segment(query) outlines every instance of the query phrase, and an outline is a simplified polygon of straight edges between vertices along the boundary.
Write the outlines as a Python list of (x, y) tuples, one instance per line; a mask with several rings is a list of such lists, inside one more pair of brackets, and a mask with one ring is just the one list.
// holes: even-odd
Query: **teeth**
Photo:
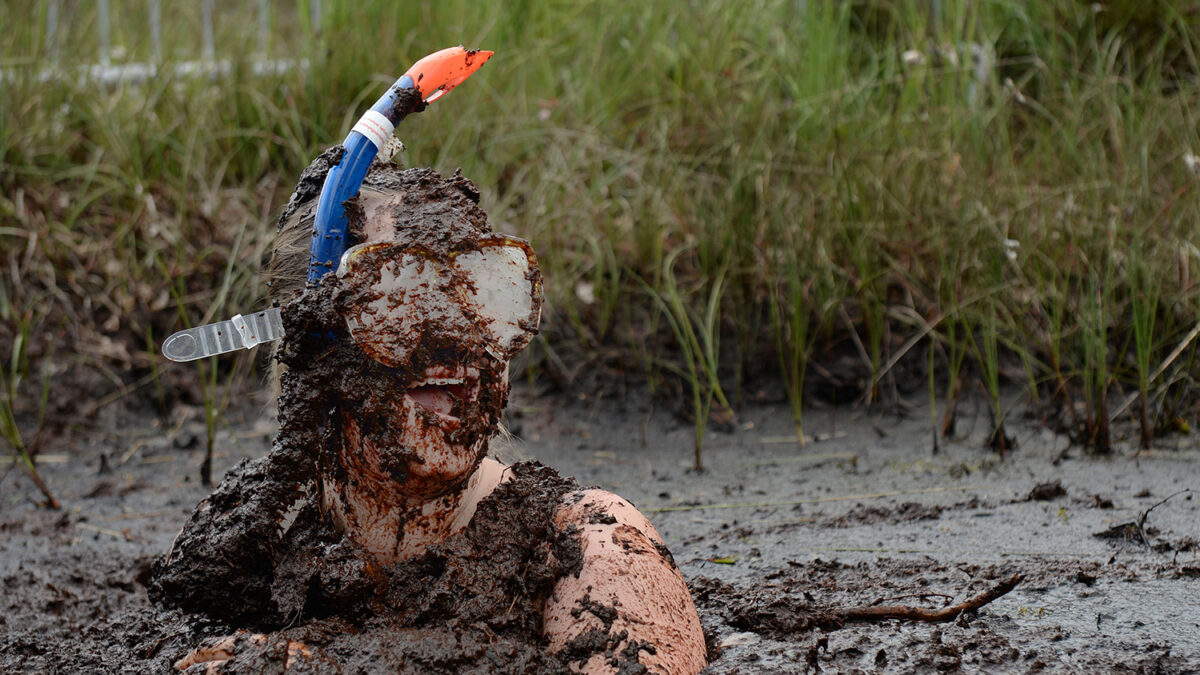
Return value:
[(427, 378), (422, 385), (458, 385), (463, 383), (462, 378)]
[(413, 383), (410, 387), (415, 388), (426, 386), (471, 385), (476, 383), (479, 374), (476, 368), (460, 366), (455, 367), (441, 366), (435, 366), (426, 370), (424, 379)]

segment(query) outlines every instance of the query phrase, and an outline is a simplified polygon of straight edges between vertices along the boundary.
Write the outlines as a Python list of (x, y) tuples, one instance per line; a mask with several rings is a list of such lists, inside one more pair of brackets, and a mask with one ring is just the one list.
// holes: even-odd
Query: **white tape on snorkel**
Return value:
[(394, 131), (395, 127), (385, 115), (374, 110), (367, 110), (351, 130), (365, 136), (378, 150), (382, 150), (385, 144)]

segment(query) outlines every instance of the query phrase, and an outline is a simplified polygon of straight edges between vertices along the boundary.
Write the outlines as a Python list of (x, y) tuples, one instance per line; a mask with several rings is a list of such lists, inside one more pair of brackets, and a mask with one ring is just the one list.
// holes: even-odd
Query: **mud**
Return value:
[(577, 486), (538, 463), (523, 463), (513, 467), (515, 478), (501, 485), (480, 507), (468, 528), (414, 561), (387, 567), (372, 566), (370, 556), (358, 551), (323, 521), (315, 504), (306, 504), (288, 534), (275, 582), (276, 626), (300, 625), (273, 633), (263, 644), (243, 643), (221, 670), (229, 672), (261, 672), (281, 669), (287, 662), (286, 640), (301, 641), (313, 655), (294, 664), (303, 672), (308, 666), (323, 669), (336, 665), (347, 672), (391, 671), (396, 672), (566, 672), (566, 663), (548, 652), (538, 632), (542, 603), (556, 579), (578, 571), (581, 553), (573, 532), (553, 529), (553, 515), (565, 494)]
[[(1136, 429), (1130, 429), (1131, 444), (1115, 457), (1092, 459), (1069, 447), (1070, 441), (1015, 418), (1008, 425), (1022, 448), (1001, 457), (986, 449), (986, 411), (962, 416), (971, 433), (931, 448), (929, 411), (914, 399), (911, 416), (836, 408), (806, 411), (806, 431), (825, 440), (800, 449), (789, 439), (791, 418), (784, 406), (746, 406), (737, 432), (706, 434), (704, 474), (689, 471), (692, 429), (649, 401), (547, 403), (513, 396), (526, 452), (631, 498), (653, 519), (692, 588), (708, 641), (711, 673), (878, 672), (893, 673), (1200, 672), (1198, 556), (1190, 547), (1200, 521), (1200, 501), (1181, 493), (1149, 511), (1145, 524), (1149, 541), (1095, 538), (1115, 523), (1137, 523), (1140, 515), (1168, 496), (1200, 483), (1200, 446), (1187, 436), (1135, 455)], [(1019, 573), (1025, 576), (1016, 589), (950, 624), (898, 622), (839, 624), (843, 608), (900, 605), (937, 609), (962, 602)]]
[[(377, 161), (368, 173), (363, 183), (365, 190), (388, 195), (386, 219), (392, 223), (393, 239), (411, 246), (417, 246), (443, 255), (473, 247), (478, 239), (492, 231), (485, 212), (478, 207), (480, 193), (477, 187), (458, 170), (448, 179), (429, 168), (418, 168), (399, 171)], [(352, 223), (350, 228), (353, 233), (356, 224)], [(366, 214), (376, 218), (378, 214)]]
[[(387, 117), (403, 119), (407, 115), (421, 112), (425, 110), (427, 105), (422, 99), (420, 90), (416, 88), (400, 88), (394, 85), (390, 91), (394, 96), (392, 104), (391, 114)], [(422, 78), (419, 74), (417, 82)], [(474, 54), (473, 50), (470, 55)]]
[(311, 202), (315, 205), (315, 201), (319, 196), (328, 173), (331, 169), (340, 163), (345, 151), (343, 145), (336, 145), (327, 149), (303, 170), (293, 193), (277, 221), (277, 229), (282, 229), (285, 225), (300, 208)]
[(937, 505), (925, 505), (915, 502), (905, 502), (892, 508), (883, 508), (871, 506), (860, 506), (832, 520), (828, 526), (835, 527), (851, 527), (859, 525), (886, 524), (893, 524), (917, 520), (921, 521), (938, 519), (945, 507)]
[[(1186, 436), (1134, 457), (1132, 447), (1113, 458), (1089, 458), (1072, 449), (1058, 462), (1069, 442), (1033, 426), (1010, 425), (1022, 448), (1000, 461), (983, 448), (981, 434), (943, 443), (937, 455), (930, 452), (928, 410), (904, 419), (880, 411), (810, 410), (805, 418), (809, 433), (847, 435), (800, 449), (779, 440), (792, 431), (787, 406), (749, 406), (741, 411), (741, 429), (706, 436), (706, 474), (688, 472), (693, 431), (646, 398), (598, 403), (515, 389), (508, 425), (521, 428), (522, 439), (499, 446), (502, 458), (536, 457), (565, 473), (629, 497), (651, 517), (695, 593), (710, 647), (710, 673), (879, 672), (1055, 673), (1136, 672), (1186, 673), (1200, 670), (1200, 629), (1194, 608), (1200, 595), (1200, 556), (1192, 543), (1200, 533), (1200, 499), (1180, 494), (1147, 514), (1150, 544), (1171, 544), (1171, 552), (1158, 552), (1140, 542), (1094, 538), (1112, 525), (1132, 522), (1161, 499), (1200, 482), (1200, 447)], [(230, 635), (238, 626), (156, 606), (147, 595), (148, 570), (208, 491), (194, 479), (204, 450), (186, 439), (203, 434), (202, 410), (172, 430), (154, 429), (154, 417), (125, 413), (101, 420), (114, 432), (53, 450), (66, 453), (69, 461), (41, 467), (65, 505), (61, 513), (33, 507), (36, 492), (11, 471), (0, 485), (0, 671), (164, 671), (206, 638)], [(370, 625), (325, 616), (273, 633), (278, 653), (283, 636), (324, 645), (318, 654), (344, 664), (390, 640), (407, 640), (428, 673), (441, 670), (438, 654), (462, 653), (476, 665), (491, 657), (440, 629), (400, 639)], [(889, 604), (941, 607), (971, 596), (1012, 572), (1027, 576), (1014, 591), (955, 623), (934, 625), (893, 622), (788, 630), (786, 623), (829, 608)], [(261, 402), (228, 413), (228, 424), (218, 437), (217, 474), (270, 451), (269, 435), (276, 425)], [(888, 517), (833, 526), (842, 516), (866, 507), (902, 514), (905, 502), (942, 508), (936, 520)], [(1067, 495), (1051, 501), (1024, 501), (1036, 485), (1059, 480)], [(272, 651), (260, 664), (278, 671), (280, 655)], [(754, 622), (771, 611), (780, 612), (774, 624)], [(102, 455), (109, 457), (110, 472), (97, 475)], [(977, 428), (987, 426), (982, 407)]]
[[(483, 460), (510, 394), (504, 370), (480, 341), (461, 340), (471, 318), (444, 317), (420, 328), (422, 340), (391, 346), (388, 364), (366, 357), (347, 334), (344, 311), (367, 299), (347, 281), (333, 277), (286, 303), (278, 434), (272, 444), (243, 445), (238, 434), (252, 428), (261, 440), (275, 425), (247, 408), (219, 440), (218, 466), (225, 478), (212, 494), (191, 482), (202, 450), (160, 429), (131, 440), (152, 418), (109, 419), (111, 434), (62, 448), (71, 463), (42, 469), (68, 508), (55, 514), (9, 498), (0, 512), (1, 670), (166, 671), (192, 649), (245, 628), (266, 633), (265, 639), (238, 638), (228, 672), (298, 672), (566, 672), (566, 663), (599, 653), (620, 673), (644, 672), (637, 656), (655, 649), (614, 628), (618, 610), (585, 596), (571, 614), (599, 620), (554, 656), (539, 631), (544, 604), (554, 581), (579, 572), (582, 554), (575, 531), (552, 526), (559, 507), (579, 500), (578, 486), (538, 463), (515, 463), (514, 477), (482, 501), (466, 529), (412, 559), (389, 565), (342, 535), (331, 514), (353, 521), (354, 499), (384, 500), (388, 485), (428, 473), (436, 448), (418, 448), (390, 421), (430, 371), (453, 363), (478, 372), (471, 386), (449, 392), (446, 412), (414, 408), (406, 428), (467, 453), (468, 470)], [(509, 420), (526, 438), (502, 447), (504, 457), (533, 456), (639, 502), (667, 541), (651, 550), (684, 573), (697, 600), (713, 672), (1186, 672), (1200, 667), (1198, 503), (1190, 492), (1167, 498), (1200, 482), (1200, 452), (1190, 439), (1136, 458), (1090, 459), (1073, 456), (1053, 434), (1010, 422), (1020, 449), (1002, 456), (986, 451), (983, 431), (929, 449), (928, 410), (910, 420), (840, 408), (807, 413), (808, 431), (831, 441), (798, 449), (786, 407), (749, 407), (735, 432), (707, 436), (705, 474), (688, 472), (693, 431), (642, 398), (602, 404), (522, 393)], [(402, 196), (383, 213), (391, 240), (441, 256), (469, 248), (490, 231), (469, 180), (376, 165), (367, 182)], [(950, 606), (1018, 573), (1025, 579), (1013, 592), (948, 624), (847, 623), (839, 608), (905, 604), (931, 608)], [(309, 167), (288, 209), (303, 212), (336, 154), (336, 148)], [(348, 205), (354, 237), (369, 237), (374, 208), (354, 200)], [(581, 524), (613, 524), (611, 513), (589, 512)], [(462, 485), (431, 479), (428, 498)], [(198, 435), (200, 410), (180, 421)], [(293, 641), (303, 643), (310, 655), (294, 659)]]

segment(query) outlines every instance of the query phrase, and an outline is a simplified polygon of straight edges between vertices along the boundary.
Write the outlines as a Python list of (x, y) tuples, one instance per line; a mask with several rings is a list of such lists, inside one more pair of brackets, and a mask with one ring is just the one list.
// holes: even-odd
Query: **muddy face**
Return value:
[(485, 457), (489, 438), (495, 433), (507, 395), (508, 384), (505, 364), (489, 358), (467, 363), (446, 362), (411, 371), (382, 367), (364, 367), (362, 376), (349, 382), (351, 388), (337, 392), (337, 403), (344, 439), (335, 458), (337, 465), (326, 485), (353, 484), (358, 491), (371, 494), (383, 510), (416, 499), (430, 499), (458, 489)]
[[(508, 392), (507, 358), (522, 346), (500, 330), (525, 322), (520, 334), (528, 335), (527, 324), (536, 320), (540, 288), (533, 258), (515, 245), (505, 248), (475, 216), (477, 208), (454, 208), (454, 201), (422, 192), (422, 185), (389, 185), (365, 186), (351, 211), (353, 229), (364, 243), (352, 249), (343, 261), (330, 298), (336, 312), (346, 320), (345, 330), (357, 354), (355, 377), (341, 377), (330, 383), (344, 437), (327, 485), (338, 489), (352, 483), (360, 503), (365, 496), (382, 510), (415, 500), (426, 500), (459, 490), (485, 457), (488, 439), (496, 432)], [(497, 301), (480, 302), (481, 288), (508, 286), (510, 298), (524, 298), (519, 307), (501, 304), (499, 314), (517, 318), (508, 322), (489, 317), (485, 307), (495, 308)], [(480, 251), (517, 250), (508, 259)], [(489, 270), (504, 269), (499, 278)]]

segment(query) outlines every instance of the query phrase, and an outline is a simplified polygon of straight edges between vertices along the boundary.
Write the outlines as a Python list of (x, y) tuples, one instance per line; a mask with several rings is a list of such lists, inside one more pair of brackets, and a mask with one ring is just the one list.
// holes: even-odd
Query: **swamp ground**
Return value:
[[(941, 440), (933, 453), (930, 415), (920, 404), (890, 409), (812, 408), (805, 417), (810, 443), (798, 448), (789, 410), (783, 403), (747, 404), (729, 430), (707, 432), (702, 473), (692, 470), (692, 426), (642, 392), (616, 399), (542, 394), (517, 386), (508, 413), (513, 438), (495, 442), (494, 451), (504, 459), (532, 458), (629, 498), (652, 519), (693, 589), (710, 643), (710, 672), (1179, 672), (1200, 672), (1200, 447), (1188, 436), (1161, 438), (1149, 452), (1123, 449), (1108, 457), (1092, 457), (1030, 419), (1009, 422), (1019, 447), (1004, 457), (982, 447), (989, 423), (983, 405), (963, 404), (956, 438)], [(64, 506), (59, 512), (34, 506), (35, 490), (13, 469), (0, 482), (0, 668), (9, 671), (164, 669), (200, 639), (229, 628), (152, 608), (142, 584), (150, 562), (164, 551), (206, 489), (197, 482), (204, 442), (202, 415), (181, 406), (173, 424), (115, 407), (98, 420), (106, 432), (44, 451), (42, 471)], [(934, 608), (966, 600), (1016, 572), (1025, 577), (1015, 590), (951, 624), (872, 622), (824, 632), (803, 625), (806, 610), (871, 605), (910, 605)], [(230, 412), (217, 440), (214, 473), (218, 476), (241, 458), (266, 453), (276, 428), (271, 405), (255, 399)]]

